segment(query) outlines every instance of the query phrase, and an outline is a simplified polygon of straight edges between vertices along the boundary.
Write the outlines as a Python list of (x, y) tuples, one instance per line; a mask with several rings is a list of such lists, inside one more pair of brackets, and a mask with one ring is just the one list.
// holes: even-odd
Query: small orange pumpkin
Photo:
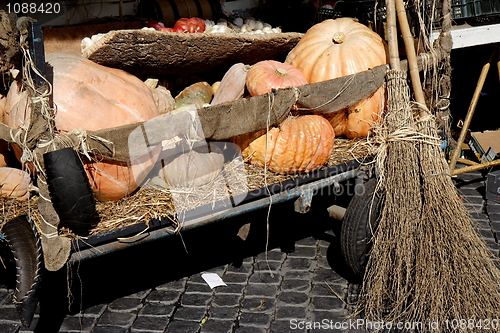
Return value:
[(380, 111), (383, 109), (385, 101), (385, 88), (379, 88), (374, 94), (355, 105), (341, 111), (325, 115), (325, 116), (330, 122), (334, 129), (335, 135), (338, 136), (344, 135), (351, 139), (366, 137), (369, 135), (372, 128), (380, 122)]
[(251, 96), (256, 96), (265, 94), (269, 92), (273, 89), (285, 88), (295, 86), (299, 86), (307, 84), (308, 82), (302, 73), (297, 69), (291, 65), (272, 60), (264, 60), (253, 65), (249, 70), (246, 77), (246, 87)]
[(288, 174), (298, 172), (309, 172), (317, 169), (324, 165), (330, 158), (333, 148), (335, 134), (331, 125), (324, 117), (315, 115), (306, 115), (297, 117), (288, 117), (279, 127), (275, 127), (266, 132), (265, 130), (239, 136), (232, 139), (234, 143), (238, 144), (242, 150), (242, 156), (250, 163), (262, 167), (267, 166), (269, 170), (281, 174)]
[(20, 169), (7, 167), (0, 167), (0, 196), (10, 198), (14, 198), (20, 201), (26, 201), (29, 197), (29, 191), (31, 187), (31, 180), (30, 176), (27, 172)]

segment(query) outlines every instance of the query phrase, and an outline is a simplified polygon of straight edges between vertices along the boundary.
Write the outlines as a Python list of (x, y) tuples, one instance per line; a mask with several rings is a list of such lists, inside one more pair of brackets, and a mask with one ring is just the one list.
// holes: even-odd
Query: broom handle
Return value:
[(423, 91), (420, 79), (420, 76), (418, 68), (417, 58), (414, 44), (414, 40), (410, 30), (409, 24), (407, 19), (405, 6), (403, 0), (395, 0), (396, 4), (396, 9), (400, 27), (403, 39), (408, 60), (408, 64), (415, 100), (421, 106), (423, 110), (423, 114), (427, 114), (428, 112), (426, 105), (425, 97)]
[(387, 38), (389, 53), (389, 62), (391, 70), (401, 70), (400, 60), (398, 48), (397, 31), (396, 17), (396, 13), (395, 0), (386, 0), (386, 16), (387, 28), (386, 30), (387, 34)]

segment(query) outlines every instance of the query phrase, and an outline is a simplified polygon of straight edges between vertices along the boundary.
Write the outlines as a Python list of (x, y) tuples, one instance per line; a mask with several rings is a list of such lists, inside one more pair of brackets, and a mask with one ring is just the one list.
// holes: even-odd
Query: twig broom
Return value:
[(417, 235), (419, 239), (418, 246), (415, 250), (416, 255), (413, 303), (408, 317), (419, 322), (438, 323), (438, 327), (427, 327), (428, 331), (439, 332), (465, 331), (470, 332), (484, 332), (487, 328), (488, 323), (496, 323), (491, 329), (498, 330), (497, 322), (500, 316), (500, 271), (493, 260), (493, 256), (476, 230), (474, 222), (461, 200), (451, 178), (450, 171), (443, 152), (439, 147), (440, 141), (436, 127), (436, 121), (427, 108), (419, 77), (413, 40), (408, 24), (405, 7), (402, 0), (395, 0), (409, 64), (413, 89), (420, 116), (417, 122), (417, 130), (428, 139), (419, 142), (423, 200), (422, 217)]
[(386, 138), (377, 155), (377, 169), (379, 177), (378, 187), (383, 196), (383, 206), (366, 270), (359, 307), (365, 317), (378, 322), (387, 318), (399, 320), (407, 306), (402, 300), (411, 293), (411, 284), (405, 282), (410, 280), (416, 258), (407, 250), (415, 247), (413, 235), (421, 217), (422, 197), (419, 189), (421, 185), (418, 154), (418, 148), (414, 118), (407, 81), (407, 72), (401, 69), (397, 41), (396, 14), (394, 0), (387, 0), (387, 33), (389, 46), (390, 64), (391, 69), (386, 73), (387, 93), (387, 106), (380, 132), (381, 137)]
[[(393, 129), (386, 145), (379, 155), (378, 168), (381, 175), (380, 184), (384, 194), (384, 206), (376, 233), (364, 281), (359, 307), (366, 319), (380, 322), (409, 324), (413, 330), (421, 332), (484, 332), (487, 326), (494, 330), (499, 329), (490, 325), (496, 323), (500, 315), (500, 272), (493, 262), (491, 254), (475, 230), (472, 219), (460, 199), (451, 179), (448, 166), (441, 150), (434, 119), (426, 107), (421, 87), (413, 41), (408, 25), (403, 1), (396, 0), (396, 7), (406, 49), (413, 89), (418, 108), (418, 121), (414, 124), (411, 106), (400, 107), (401, 100), (408, 101), (409, 88), (402, 74), (398, 86), (390, 81), (398, 79), (390, 76), (398, 66), (391, 60), (391, 70), (387, 77), (388, 101), (383, 127)], [(394, 0), (389, 0), (387, 18), (389, 29), (395, 29)], [(396, 147), (411, 142), (411, 151), (417, 153), (411, 158), (401, 154)], [(392, 60), (396, 56), (397, 44), (393, 33), (389, 38), (389, 47)], [(400, 144), (390, 137), (399, 132)], [(405, 172), (410, 172), (414, 178), (409, 184), (404, 183), (410, 178)], [(410, 124), (406, 128), (398, 127), (405, 123)]]

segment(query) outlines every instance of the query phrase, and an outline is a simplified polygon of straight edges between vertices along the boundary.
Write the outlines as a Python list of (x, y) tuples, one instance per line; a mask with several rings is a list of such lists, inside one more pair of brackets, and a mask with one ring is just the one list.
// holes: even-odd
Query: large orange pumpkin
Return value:
[(329, 159), (332, 152), (335, 134), (331, 125), (324, 117), (313, 115), (305, 115), (297, 117), (289, 117), (278, 127), (271, 128), (266, 134), (266, 130), (239, 136), (232, 139), (234, 143), (238, 144), (242, 150), (242, 155), (245, 160), (252, 164), (262, 167), (267, 166), (269, 170), (281, 174), (288, 174), (298, 172), (309, 172), (317, 169), (324, 165)]
[[(365, 71), (388, 62), (385, 43), (379, 35), (366, 26), (350, 18), (339, 18), (326, 20), (313, 26), (307, 31), (299, 42), (290, 52), (285, 61), (301, 71), (309, 83), (320, 82)], [(378, 119), (380, 113), (384, 106), (385, 89), (382, 87), (369, 98), (344, 111), (346, 122), (340, 127), (345, 127), (345, 130), (336, 130), (336, 135), (344, 134), (352, 138), (366, 136), (373, 125)], [(331, 123), (336, 129), (339, 121), (339, 115), (330, 115), (329, 118), (335, 118), (335, 123)]]
[[(150, 120), (159, 114), (154, 98), (149, 88), (138, 78), (122, 70), (105, 67), (77, 55), (66, 53), (53, 53), (47, 55), (46, 59), (53, 69), (53, 100), (56, 110), (55, 125), (57, 131), (64, 134), (80, 128), (86, 130), (96, 130), (120, 126), (132, 123)], [(98, 162), (89, 161), (85, 162), (85, 168), (97, 199), (102, 201), (117, 200), (129, 194), (136, 189), (142, 180), (134, 178), (132, 167), (124, 163), (103, 160)], [(6, 110), (4, 117), (4, 123), (14, 128), (18, 128), (29, 122), (29, 110), (26, 106), (27, 102), (21, 97), (20, 101)], [(9, 106), (9, 96), (13, 100), (19, 99), (19, 95), (23, 95), (15, 82), (9, 92), (7, 104)], [(156, 160), (147, 158), (139, 163), (141, 168), (151, 169)]]

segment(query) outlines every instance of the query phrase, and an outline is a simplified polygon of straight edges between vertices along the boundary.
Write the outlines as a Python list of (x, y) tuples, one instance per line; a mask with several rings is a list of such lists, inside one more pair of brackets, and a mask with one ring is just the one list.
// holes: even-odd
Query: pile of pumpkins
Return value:
[[(382, 38), (366, 26), (348, 17), (332, 20), (326, 20), (310, 28), (287, 57), (284, 63), (268, 60), (249, 66), (240, 63), (232, 66), (225, 74), (221, 80), (213, 85), (203, 82), (188, 87), (174, 99), (164, 87), (150, 87), (138, 78), (121, 70), (102, 66), (76, 55), (63, 53), (48, 54), (46, 60), (53, 68), (53, 101), (56, 108), (55, 126), (58, 133), (64, 134), (80, 129), (92, 131), (150, 120), (168, 112), (181, 112), (244, 98), (247, 93), (251, 96), (262, 95), (274, 89), (303, 85), (333, 79), (367, 70), (387, 62), (386, 48)], [(246, 134), (230, 139), (241, 147), (243, 157), (250, 163), (266, 167), (270, 170), (282, 174), (307, 172), (318, 169), (326, 163), (331, 155), (335, 136), (345, 135), (349, 138), (366, 137), (377, 122), (384, 105), (385, 91), (381, 87), (376, 93), (354, 106), (327, 117), (313, 114), (291, 116), (277, 127)], [(143, 179), (136, 179), (137, 171), (131, 165), (101, 159), (83, 160), (91, 185), (98, 200), (105, 201), (120, 199), (135, 191)], [(0, 114), (2, 122), (13, 128), (24, 128), (29, 121), (29, 98), (14, 80), (6, 97), (0, 100)], [(168, 170), (169, 175), (176, 172), (186, 179), (187, 172), (200, 173), (202, 168), (218, 169), (206, 161), (222, 163), (220, 158), (207, 158), (200, 152), (199, 163), (193, 163), (193, 158)], [(138, 166), (144, 175), (155, 166), (156, 160), (143, 160)], [(19, 158), (22, 153), (18, 146), (13, 148)]]

